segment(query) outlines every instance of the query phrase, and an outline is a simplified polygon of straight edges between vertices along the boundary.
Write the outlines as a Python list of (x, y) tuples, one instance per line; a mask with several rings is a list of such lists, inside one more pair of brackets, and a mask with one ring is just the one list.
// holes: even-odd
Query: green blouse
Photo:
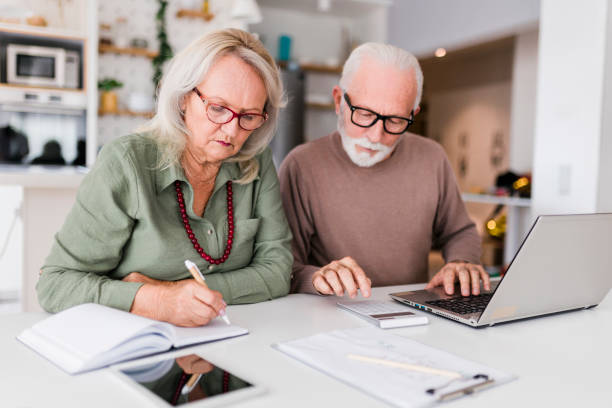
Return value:
[(95, 165), (82, 182), (74, 205), (61, 229), (55, 236), (51, 251), (45, 262), (36, 288), (40, 305), (49, 312), (56, 312), (77, 304), (93, 302), (129, 311), (136, 293), (142, 284), (120, 281), (129, 273), (136, 271), (158, 280), (174, 281), (192, 277), (183, 264), (186, 259), (194, 261), (204, 273), (209, 287), (222, 293), (224, 300), (229, 304), (258, 302), (286, 295), (290, 286), (292, 258), (290, 247), (291, 235), (282, 207), (277, 176), (269, 148), (257, 156), (260, 166), (259, 175), (249, 184), (232, 183), (235, 227), (233, 245), (229, 258), (220, 265), (210, 264), (200, 257), (186, 234), (178, 207), (174, 182), (181, 181), (191, 227), (204, 251), (214, 258), (222, 257), (228, 235), (225, 181), (240, 179), (240, 170), (236, 163), (223, 163), (216, 178), (213, 192), (201, 217), (193, 213), (193, 191), (180, 165), (162, 169), (157, 168), (158, 147), (154, 140), (141, 133), (117, 138), (103, 147)]

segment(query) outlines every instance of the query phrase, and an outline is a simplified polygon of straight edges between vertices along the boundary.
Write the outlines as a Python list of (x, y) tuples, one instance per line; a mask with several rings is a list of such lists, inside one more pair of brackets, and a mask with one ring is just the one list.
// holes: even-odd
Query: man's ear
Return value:
[(421, 108), (419, 105), (415, 110), (414, 108), (413, 115), (415, 116), (420, 112)]
[(337, 85), (333, 88), (332, 93), (333, 99), (334, 101), (336, 114), (340, 114), (340, 106), (342, 98), (343, 93), (341, 88)]

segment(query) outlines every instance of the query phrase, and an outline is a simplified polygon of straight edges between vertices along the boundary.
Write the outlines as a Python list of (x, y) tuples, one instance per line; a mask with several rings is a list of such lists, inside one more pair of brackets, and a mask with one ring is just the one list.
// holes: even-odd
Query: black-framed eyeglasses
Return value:
[(346, 92), (344, 92), (343, 96), (351, 112), (351, 122), (360, 127), (367, 128), (372, 126), (379, 120), (383, 120), (383, 127), (385, 131), (390, 134), (403, 134), (414, 121), (414, 111), (412, 110), (408, 118), (404, 117), (389, 115), (382, 115), (369, 109), (351, 105), (350, 99)]
[(249, 112), (243, 113), (238, 113), (225, 106), (210, 102), (206, 98), (197, 88), (193, 88), (193, 90), (204, 104), (208, 119), (214, 123), (219, 124), (223, 124), (231, 122), (234, 118), (238, 118), (238, 124), (243, 130), (252, 131), (260, 127), (264, 124), (268, 117), (267, 113), (253, 113)]

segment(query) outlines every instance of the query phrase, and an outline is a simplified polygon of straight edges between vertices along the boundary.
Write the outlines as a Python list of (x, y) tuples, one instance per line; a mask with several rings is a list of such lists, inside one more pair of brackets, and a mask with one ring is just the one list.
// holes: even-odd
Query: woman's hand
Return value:
[(194, 354), (189, 355), (180, 357), (176, 359), (176, 363), (182, 368), (185, 373), (190, 374), (204, 374), (209, 372), (214, 369), (214, 365), (198, 356)]
[(142, 274), (139, 272), (131, 272), (131, 273), (125, 276), (122, 280), (122, 281), (127, 282), (132, 282), (156, 284), (162, 285), (165, 284), (171, 284), (172, 282), (167, 281), (163, 281), (154, 279)]
[(199, 284), (193, 278), (175, 282), (161, 281), (149, 278), (134, 271), (122, 280), (132, 282), (140, 282), (144, 283), (135, 296), (130, 312), (139, 315), (161, 321), (166, 321), (178, 326), (192, 327), (204, 325), (219, 315), (220, 311), (225, 309), (226, 305), (220, 292), (212, 290)]

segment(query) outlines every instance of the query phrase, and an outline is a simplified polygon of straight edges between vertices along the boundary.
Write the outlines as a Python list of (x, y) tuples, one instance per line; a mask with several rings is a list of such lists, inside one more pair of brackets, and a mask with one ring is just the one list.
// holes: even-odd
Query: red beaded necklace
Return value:
[(175, 183), (175, 188), (177, 195), (177, 200), (179, 207), (179, 212), (181, 216), (187, 236), (192, 243), (194, 248), (204, 260), (212, 264), (220, 264), (226, 261), (230, 254), (232, 246), (234, 233), (232, 187), (232, 181), (228, 180), (226, 184), (227, 202), (228, 237), (225, 250), (223, 254), (220, 258), (215, 259), (208, 255), (199, 244), (190, 226), (187, 214), (181, 186), (181, 182), (177, 180)]

